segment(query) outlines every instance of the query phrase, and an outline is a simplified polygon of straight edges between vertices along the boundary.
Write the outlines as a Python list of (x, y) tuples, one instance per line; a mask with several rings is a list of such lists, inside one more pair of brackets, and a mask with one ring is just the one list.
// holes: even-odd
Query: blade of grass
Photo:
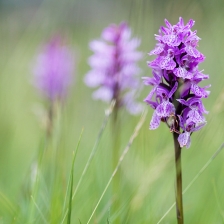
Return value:
[[(37, 169), (35, 178), (33, 186), (31, 196), (31, 200), (32, 198), (34, 202), (35, 201), (38, 194), (39, 185), (41, 172), (42, 166), (42, 162), (44, 155), (45, 152), (49, 143), (47, 137), (44, 137), (44, 140), (41, 140), (39, 148), (37, 154), (37, 165), (36, 169)], [(35, 211), (34, 210), (35, 205), (32, 203), (30, 206), (30, 210), (28, 219), (28, 223), (29, 221), (30, 223), (33, 218), (34, 214)]]
[[(210, 158), (207, 162), (196, 175), (183, 191), (183, 194), (185, 194), (192, 185), (205, 170), (210, 164), (217, 156), (221, 151), (224, 147), (224, 143), (222, 143), (222, 144)], [(169, 212), (173, 209), (176, 204), (177, 203), (173, 203), (169, 209), (167, 211), (157, 223), (158, 224), (160, 224), (163, 219), (167, 216)]]
[(7, 197), (6, 195), (1, 192), (0, 193), (0, 202), (1, 206), (3, 206), (12, 216), (16, 214), (16, 208), (13, 204)]
[(74, 165), (73, 163), (75, 160), (76, 156), (80, 141), (81, 141), (81, 137), (83, 133), (83, 128), (82, 130), (78, 141), (78, 145), (77, 143), (75, 154), (74, 153), (73, 151), (73, 157), (71, 170), (68, 183), (67, 186), (65, 197), (62, 213), (62, 215), (65, 211), (66, 207), (67, 196), (69, 191), (69, 187), (71, 182), (71, 174), (73, 167), (74, 169)]
[[(101, 127), (96, 140), (89, 157), (87, 162), (82, 173), (80, 178), (75, 189), (73, 194), (72, 199), (73, 200), (78, 190), (84, 176), (94, 156), (96, 152), (101, 138), (107, 124), (110, 116), (113, 110), (115, 103), (115, 101), (113, 100), (110, 105), (108, 109), (108, 110), (105, 111), (105, 116)], [(61, 224), (63, 224), (65, 220), (68, 213), (68, 209), (67, 209), (63, 218), (61, 222)]]
[(36, 203), (32, 195), (31, 194), (31, 198), (33, 202), (33, 203), (36, 207), (41, 217), (45, 224), (49, 224), (48, 223), (44, 216), (39, 207)]
[(73, 200), (75, 196), (84, 176), (93, 158), (93, 157), (95, 154), (100, 141), (102, 135), (108, 122), (110, 116), (112, 112), (115, 105), (115, 101), (112, 101), (109, 108), (105, 113), (105, 117), (103, 123), (99, 132), (97, 138), (90, 155), (84, 169), (77, 185), (75, 189), (74, 193), (72, 197)]
[[(67, 224), (70, 224), (71, 223), (71, 219), (72, 203), (72, 196), (73, 182), (74, 166), (77, 153), (79, 147), (83, 132), (83, 129), (82, 129), (78, 142), (77, 146), (75, 150), (75, 152), (73, 152), (73, 157), (71, 169), (70, 176), (70, 191), (69, 202), (68, 211)], [(66, 191), (66, 195), (67, 197), (67, 193)], [(66, 202), (66, 197), (65, 200)]]
[(120, 157), (116, 167), (115, 168), (106, 186), (97, 203), (87, 223), (88, 224), (89, 224), (94, 214), (102, 199), (109, 186), (112, 181), (112, 180), (116, 174), (125, 156), (129, 150), (134, 140), (137, 136), (139, 132), (139, 131), (143, 124), (145, 120), (146, 114), (147, 116), (147, 111), (144, 111), (133, 133), (129, 140), (129, 141), (122, 154), (121, 157)]

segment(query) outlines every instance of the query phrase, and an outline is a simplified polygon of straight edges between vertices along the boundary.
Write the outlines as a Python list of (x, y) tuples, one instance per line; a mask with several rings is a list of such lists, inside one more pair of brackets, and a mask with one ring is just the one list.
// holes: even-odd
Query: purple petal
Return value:
[(185, 130), (184, 124), (184, 120), (181, 115), (177, 115), (179, 119), (179, 124), (182, 129)]
[(195, 21), (191, 19), (190, 19), (188, 23), (185, 25), (188, 26), (190, 28), (192, 28), (194, 25)]
[(195, 75), (194, 73), (194, 79), (197, 79), (204, 80), (209, 78), (209, 75), (206, 75), (201, 72), (197, 71)]
[(166, 25), (169, 29), (172, 29), (172, 26), (167, 19), (164, 20)]
[(121, 60), (121, 64), (122, 63), (126, 64), (124, 63), (136, 62), (140, 60), (142, 58), (143, 54), (140, 52), (134, 51), (130, 51), (132, 52), (124, 52), (120, 54), (120, 58), (119, 59)]
[(104, 55), (100, 55), (94, 54), (96, 55), (92, 55), (88, 60), (89, 65), (93, 68), (96, 69), (107, 69), (107, 68), (112, 66), (113, 61), (111, 55), (107, 55), (107, 57), (103, 56)]
[(211, 86), (209, 86), (202, 88), (194, 84), (191, 85), (191, 90), (196, 96), (200, 97), (207, 98), (210, 92), (205, 90), (205, 88), (209, 88)]
[(97, 40), (93, 40), (95, 41), (91, 41), (89, 45), (90, 49), (95, 52), (99, 53), (106, 54), (106, 52), (109, 53), (111, 53), (112, 49), (113, 49), (112, 46), (106, 44), (105, 42)]
[(179, 17), (179, 22), (180, 26), (184, 26), (184, 21), (182, 17)]
[(148, 61), (147, 63), (149, 67), (156, 69), (160, 69), (160, 64), (159, 66), (160, 62), (159, 58), (157, 58), (152, 61)]
[(164, 51), (164, 45), (162, 44), (159, 45), (154, 48), (156, 49), (154, 49), (151, 51), (150, 51), (149, 55), (158, 55), (162, 52)]
[(179, 46), (181, 42), (181, 41), (176, 35), (170, 34), (172, 35), (164, 35), (162, 39), (163, 42), (172, 47), (173, 46)]
[(157, 109), (156, 107), (156, 112), (158, 116), (162, 117), (166, 117), (171, 116), (169, 115), (175, 112), (175, 108), (173, 104), (167, 101), (164, 101), (162, 104), (158, 105)]
[(161, 69), (172, 70), (176, 67), (176, 64), (173, 60), (173, 59), (168, 56), (161, 56), (159, 59), (159, 65)]
[(173, 72), (177, 77), (184, 78), (185, 77), (186, 69), (185, 69), (181, 67), (177, 68), (175, 68)]
[(193, 109), (194, 110), (190, 110), (187, 115), (188, 117), (187, 122), (186, 120), (186, 124), (190, 124), (188, 123), (193, 122), (196, 124), (197, 124), (205, 122), (205, 118), (199, 114), (199, 112), (197, 110)]
[(143, 101), (146, 102), (148, 105), (149, 103), (149, 107), (150, 105), (152, 109), (156, 109), (158, 105), (158, 103), (156, 102), (150, 101), (146, 99)]
[(197, 126), (191, 129), (192, 133), (193, 132), (197, 131), (204, 127), (207, 123), (207, 122), (200, 124)]
[(189, 136), (186, 146), (187, 150), (189, 148), (191, 144), (191, 140), (190, 136)]
[(126, 23), (121, 23), (120, 25), (120, 29), (121, 31), (120, 36), (121, 40), (126, 42), (127, 40), (128, 42), (131, 37), (131, 30), (127, 25)]
[(193, 78), (193, 74), (189, 72), (184, 68), (182, 67), (178, 67), (180, 68), (175, 68), (174, 70), (174, 74), (178, 77), (185, 79), (192, 79)]
[(186, 52), (191, 56), (196, 58), (200, 57), (201, 54), (196, 48), (189, 45), (188, 44), (185, 48)]
[(74, 68), (74, 55), (71, 49), (65, 46), (61, 37), (59, 36), (55, 36), (42, 48), (40, 53), (37, 57), (35, 65), (33, 69), (34, 77), (34, 85), (39, 89), (40, 93), (44, 95), (51, 100), (55, 100), (57, 98), (61, 99), (65, 97), (67, 93), (68, 88), (72, 81), (72, 76)]
[(190, 144), (190, 133), (189, 132), (185, 132), (181, 134), (180, 134), (178, 138), (178, 142), (179, 142), (181, 148), (185, 146), (188, 146), (189, 148)]
[(84, 79), (85, 84), (90, 87), (96, 87), (100, 85), (104, 82), (105, 77), (104, 77), (103, 73), (102, 73), (98, 71), (92, 70), (91, 71), (87, 73)]
[(146, 102), (151, 100), (153, 96), (154, 92), (155, 94), (156, 88), (155, 86), (150, 92), (149, 94), (144, 101), (146, 101)]
[(199, 111), (203, 114), (205, 113), (206, 114), (210, 113), (205, 109), (205, 108), (202, 102), (200, 100), (198, 104)]
[(112, 100), (113, 94), (113, 93), (110, 88), (104, 87), (102, 87), (100, 88), (93, 93), (93, 95), (92, 95), (94, 99), (99, 99), (106, 102), (110, 102)]
[[(165, 27), (161, 26), (160, 30), (159, 31), (160, 34), (162, 34), (161, 31), (166, 35), (171, 33), (171, 30)], [(158, 35), (155, 35), (157, 40), (159, 40)], [(160, 41), (162, 38), (161, 36)]]
[(155, 110), (152, 117), (152, 118), (150, 122), (150, 128), (148, 129), (152, 130), (157, 129), (159, 127), (161, 119), (160, 118), (157, 114)]
[(161, 96), (163, 99), (165, 95), (165, 98), (167, 98), (169, 93), (169, 87), (162, 84), (160, 84), (156, 89), (156, 94), (157, 96)]
[(103, 30), (102, 34), (102, 38), (107, 41), (112, 42), (114, 42), (116, 35), (116, 31), (115, 33), (116, 29), (116, 25), (113, 24)]
[(168, 98), (171, 98), (174, 93), (174, 91), (175, 93), (178, 87), (178, 82), (175, 82), (175, 84), (171, 90), (168, 96)]
[(128, 42), (125, 43), (123, 47), (123, 50), (127, 50), (128, 48), (128, 51), (132, 51), (139, 47), (141, 43), (141, 40), (137, 38), (134, 38), (132, 39)]
[(177, 99), (177, 101), (184, 105), (189, 106), (189, 103), (183, 99)]
[(157, 77), (143, 77), (141, 78), (145, 81), (143, 81), (145, 85), (149, 85), (154, 86), (160, 85), (158, 84), (162, 81), (161, 80), (156, 78)]

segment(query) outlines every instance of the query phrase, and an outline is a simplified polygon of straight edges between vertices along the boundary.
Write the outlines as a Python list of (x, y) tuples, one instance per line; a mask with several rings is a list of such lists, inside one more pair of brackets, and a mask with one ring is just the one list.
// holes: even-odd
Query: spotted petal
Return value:
[(169, 115), (175, 112), (175, 108), (173, 104), (167, 101), (165, 101), (157, 107), (156, 110), (157, 115), (161, 117), (166, 117), (171, 116)]
[(195, 127), (190, 130), (193, 132), (198, 131), (202, 128), (207, 124), (207, 122), (203, 122), (205, 123), (202, 123)]
[(185, 146), (187, 147), (185, 148), (189, 148), (190, 146), (191, 141), (190, 140), (190, 133), (189, 132), (185, 132), (181, 134), (180, 134), (178, 138), (178, 142), (179, 142), (181, 148)]
[(194, 84), (191, 85), (191, 90), (196, 96), (200, 97), (207, 98), (210, 92), (211, 91), (206, 91), (205, 88), (209, 88), (211, 86), (209, 86), (202, 88)]
[(159, 65), (161, 69), (172, 70), (176, 67), (176, 64), (171, 57), (167, 56), (161, 56), (159, 59)]
[(178, 67), (180, 68), (175, 68), (173, 72), (175, 75), (176, 76), (180, 78), (187, 79), (191, 79), (193, 76), (193, 74), (189, 72), (184, 68), (182, 67)]
[(170, 34), (172, 35), (164, 35), (162, 39), (163, 41), (163, 42), (172, 47), (173, 46), (179, 46), (181, 42), (181, 41), (176, 35)]
[(157, 114), (155, 110), (152, 117), (152, 118), (150, 122), (150, 128), (148, 129), (152, 130), (157, 129), (159, 127), (161, 119)]
[(156, 49), (154, 49), (151, 51), (150, 51), (149, 55), (158, 55), (164, 51), (164, 45), (162, 44), (159, 45), (154, 48)]
[(193, 109), (194, 110), (190, 110), (187, 115), (188, 119), (187, 118), (186, 124), (190, 124), (188, 123), (193, 122), (196, 124), (197, 124), (205, 122), (205, 118), (199, 114), (199, 112), (197, 110)]
[(188, 44), (185, 48), (186, 52), (191, 56), (197, 58), (199, 58), (201, 54), (196, 48), (189, 45)]

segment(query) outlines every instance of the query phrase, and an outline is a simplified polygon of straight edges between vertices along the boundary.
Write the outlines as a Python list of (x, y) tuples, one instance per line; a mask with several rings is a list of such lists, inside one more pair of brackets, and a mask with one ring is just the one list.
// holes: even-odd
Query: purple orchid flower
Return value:
[(136, 63), (142, 58), (142, 53), (136, 50), (140, 44), (140, 40), (137, 38), (131, 38), (131, 30), (125, 22), (123, 22), (118, 25), (113, 24), (104, 29), (101, 36), (101, 39), (90, 42), (90, 49), (95, 53), (89, 59), (89, 64), (92, 69), (86, 75), (84, 80), (87, 86), (95, 88), (99, 87), (93, 94), (93, 99), (99, 99), (106, 102), (110, 102), (111, 100), (115, 99), (118, 106), (125, 106), (128, 111), (132, 114), (137, 114), (142, 111), (142, 105), (134, 101), (135, 95), (139, 87), (139, 81), (136, 76), (140, 73), (140, 69)]
[(176, 25), (171, 25), (166, 19), (165, 21), (166, 27), (162, 27), (159, 31), (159, 35), (155, 35), (155, 38), (158, 42), (155, 48), (148, 55), (156, 55), (156, 58), (152, 61), (148, 62), (148, 66), (152, 68), (153, 77), (143, 77), (144, 83), (146, 86), (151, 85), (153, 88), (144, 101), (148, 104), (155, 110), (150, 123), (150, 129), (155, 129), (159, 127), (161, 121), (166, 123), (169, 127), (171, 132), (175, 132), (179, 134), (178, 141), (181, 147), (189, 148), (191, 143), (190, 137), (192, 133), (201, 129), (207, 123), (203, 115), (207, 113), (202, 102), (202, 98), (207, 98), (210, 93), (211, 92), (207, 90), (211, 85), (200, 87), (198, 83), (210, 77), (198, 70), (198, 64), (204, 61), (205, 57), (202, 53), (198, 51), (197, 46), (200, 38), (196, 35), (197, 31), (190, 31), (194, 24), (194, 20), (190, 20), (185, 26), (183, 20), (181, 17)]
[(74, 55), (72, 51), (67, 47), (63, 43), (62, 39), (58, 36), (51, 39), (50, 42), (45, 45), (38, 56), (36, 62), (34, 69), (34, 82), (35, 86), (39, 89), (41, 93), (51, 101), (58, 99), (62, 99), (66, 96), (68, 89), (69, 85), (71, 84), (74, 67)]

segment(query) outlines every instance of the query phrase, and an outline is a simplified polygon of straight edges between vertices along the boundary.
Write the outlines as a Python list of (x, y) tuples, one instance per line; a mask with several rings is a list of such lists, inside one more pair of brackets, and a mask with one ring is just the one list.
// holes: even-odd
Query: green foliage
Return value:
[[(69, 202), (68, 211), (67, 220), (67, 224), (70, 224), (71, 223), (71, 219), (72, 205), (73, 188), (73, 182), (74, 170), (74, 166), (77, 153), (81, 139), (81, 138), (83, 131), (82, 132), (79, 139), (78, 144), (74, 153), (73, 154), (72, 167), (71, 165), (70, 180), (68, 185), (68, 187), (70, 183), (70, 189)], [(67, 196), (67, 193), (66, 194)]]
[[(42, 223), (61, 223), (65, 215), (68, 203), (68, 213), (72, 223), (87, 223), (112, 174), (112, 126), (111, 119), (103, 131), (85, 175), (82, 174), (96, 141), (105, 116), (104, 111), (109, 106), (91, 99), (92, 90), (84, 85), (83, 78), (88, 70), (87, 59), (91, 53), (88, 49), (88, 42), (99, 37), (103, 28), (109, 24), (127, 20), (133, 29), (133, 33), (142, 39), (141, 50), (146, 54), (141, 63), (142, 76), (151, 76), (151, 70), (147, 68), (146, 61), (151, 60), (147, 53), (155, 46), (154, 36), (166, 17), (171, 23), (176, 23), (181, 15), (186, 21), (191, 18), (196, 21), (195, 28), (201, 38), (199, 50), (206, 56), (205, 62), (201, 64), (201, 69), (205, 69), (205, 74), (210, 74), (211, 94), (204, 102), (206, 109), (211, 112), (206, 116), (208, 123), (203, 130), (193, 134), (191, 148), (182, 152), (183, 190), (187, 187), (223, 142), (224, 136), (224, 71), (223, 54), (224, 50), (223, 39), (224, 33), (223, 24), (224, 16), (223, 12), (224, 2), (220, 0), (212, 1), (179, 1), (175, 0), (161, 1), (144, 0), (104, 1), (99, 0), (89, 1), (54, 1), (46, 0), (39, 4), (1, 8), (0, 19), (1, 48), (0, 55), (0, 180), (0, 223)], [(175, 200), (174, 191), (174, 153), (172, 137), (165, 125), (154, 131), (149, 131), (148, 127), (152, 112), (150, 108), (144, 124), (119, 168), (121, 177), (119, 195), (121, 203), (116, 213), (111, 213), (112, 190), (110, 185), (95, 212), (91, 223), (113, 223), (113, 218), (119, 215), (122, 223), (134, 224), (157, 223), (172, 205)], [(36, 92), (32, 84), (32, 63), (40, 45), (49, 39), (53, 33), (64, 33), (68, 42), (76, 52), (76, 62), (75, 81), (55, 123), (55, 130), (50, 139), (43, 143), (45, 115), (49, 105)], [(200, 175), (183, 196), (185, 223), (224, 223), (224, 193), (223, 189), (224, 153), (220, 151), (218, 155)], [(122, 109), (119, 114), (122, 130), (120, 134), (120, 156), (124, 149), (140, 117), (132, 117)], [(79, 139), (79, 134), (83, 126), (85, 130), (73, 168), (71, 155)], [(161, 223), (176, 223), (175, 209), (171, 209)], [(82, 180), (71, 204), (71, 191), (76, 188), (82, 176)], [(139, 98), (141, 102), (150, 90), (145, 87)], [(39, 155), (41, 151), (43, 155), (41, 160)]]

